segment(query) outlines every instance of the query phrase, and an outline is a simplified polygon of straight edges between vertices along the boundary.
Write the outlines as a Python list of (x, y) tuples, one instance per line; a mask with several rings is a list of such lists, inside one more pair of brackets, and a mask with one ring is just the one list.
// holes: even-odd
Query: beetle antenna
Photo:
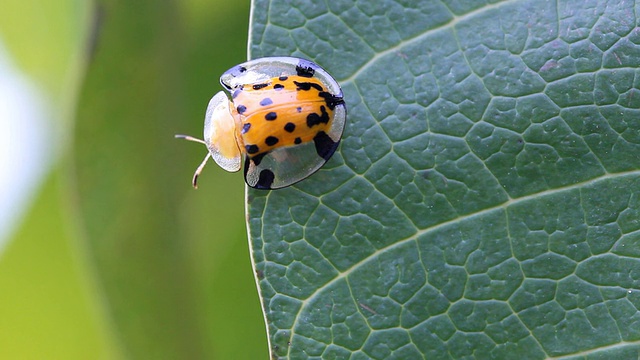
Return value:
[(192, 184), (195, 189), (199, 188), (198, 187), (197, 184), (197, 180), (207, 162), (211, 155), (212, 154), (208, 153), (207, 154), (202, 162), (198, 167), (195, 172), (192, 180)]
[[(197, 184), (197, 180), (207, 162), (211, 155), (209, 152), (208, 152), (201, 164), (198, 167), (195, 172), (193, 176), (192, 183), (193, 186), (196, 190), (198, 188)], [(188, 135), (177, 134), (176, 133), (175, 138), (179, 138), (195, 142), (200, 143), (208, 147), (205, 141), (196, 138)]]
[(178, 138), (184, 139), (186, 140), (200, 143), (206, 145), (204, 146), (208, 145), (202, 140), (188, 135), (177, 134), (173, 137)]

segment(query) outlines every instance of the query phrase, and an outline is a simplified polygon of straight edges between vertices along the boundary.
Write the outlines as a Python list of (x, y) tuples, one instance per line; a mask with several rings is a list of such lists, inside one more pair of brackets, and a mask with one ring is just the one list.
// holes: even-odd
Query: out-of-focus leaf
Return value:
[(3, 324), (0, 328), (0, 359), (43, 359), (50, 358), (73, 359), (118, 359), (117, 352), (109, 333), (109, 326), (104, 321), (92, 281), (84, 271), (86, 263), (79, 261), (77, 242), (70, 240), (68, 209), (60, 195), (61, 182), (65, 177), (56, 172), (45, 183), (26, 219), (3, 254), (0, 266), (0, 315)]
[(297, 359), (318, 358), (383, 359), (512, 358), (535, 359), (582, 354), (580, 358), (635, 358), (640, 350), (640, 254), (638, 238), (640, 207), (640, 120), (638, 4), (627, 1), (507, 1), (488, 4), (471, 1), (310, 1), (254, 0), (250, 56), (291, 55), (313, 59), (340, 80), (347, 102), (348, 123), (340, 149), (325, 169), (291, 188), (269, 192), (249, 190), (250, 232), (273, 357)]
[[(77, 0), (47, 1), (31, 0), (3, 0), (0, 15), (0, 34), (9, 51), (19, 67), (26, 72), (44, 88), (51, 99), (54, 107), (65, 106), (67, 101), (72, 102), (77, 78), (83, 69), (84, 57), (89, 16), (92, 7), (91, 1)], [(66, 118), (59, 118), (55, 121), (66, 121), (71, 120)], [(62, 109), (56, 108), (55, 111), (69, 111), (72, 109)]]
[[(246, 242), (243, 207), (243, 182), (240, 174), (227, 174), (213, 166), (206, 168), (197, 191), (189, 186), (192, 174), (206, 152), (203, 146), (174, 139), (173, 135), (181, 132), (201, 137), (206, 106), (211, 95), (221, 90), (218, 79), (224, 70), (246, 59), (246, 30), (248, 22), (248, 4), (221, 2), (159, 2), (146, 0), (126, 3), (103, 1), (100, 8), (101, 20), (94, 55), (82, 93), (76, 134), (75, 163), (81, 221), (99, 283), (104, 291), (105, 307), (126, 357), (134, 359), (162, 359), (255, 358), (266, 357), (266, 340)], [(228, 18), (237, 19), (235, 28), (223, 26)]]
[(2, 71), (0, 107), (3, 111), (1, 145), (4, 161), (0, 160), (0, 172), (3, 177), (12, 177), (13, 181), (0, 181), (5, 185), (0, 192), (0, 200), (4, 208), (14, 211), (8, 217), (14, 224), (3, 221), (0, 237), (11, 236), (1, 240), (0, 255), (0, 359), (117, 359), (117, 351), (109, 335), (91, 277), (87, 273), (73, 226), (74, 221), (70, 205), (74, 201), (69, 196), (65, 173), (60, 164), (61, 151), (65, 146), (75, 104), (75, 98), (83, 68), (92, 5), (90, 1), (76, 0), (47, 1), (27, 0), (3, 0), (0, 6), (0, 60)]
[(96, 51), (89, 67), (79, 106), (74, 154), (81, 219), (86, 232), (91, 262), (95, 264), (97, 277), (105, 292), (106, 305), (125, 355), (134, 358), (159, 358), (202, 357), (204, 347), (192, 296), (193, 288), (177, 217), (180, 198), (174, 189), (180, 185), (178, 173), (181, 168), (170, 132), (175, 126), (176, 119), (182, 119), (178, 104), (181, 85), (175, 70), (180, 64), (179, 54), (184, 52), (180, 40), (181, 30), (174, 15), (177, 9), (171, 2), (153, 3), (142, 1), (120, 5), (105, 2), (100, 5), (101, 27), (97, 38)]

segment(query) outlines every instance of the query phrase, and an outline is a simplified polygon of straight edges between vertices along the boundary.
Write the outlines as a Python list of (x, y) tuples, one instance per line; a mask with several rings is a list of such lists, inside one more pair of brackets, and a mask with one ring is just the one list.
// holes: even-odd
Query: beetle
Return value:
[(197, 189), (197, 180), (209, 158), (213, 158), (220, 167), (231, 172), (240, 170), (243, 155), (245, 182), (252, 188), (269, 190), (287, 187), (312, 175), (328, 161), (337, 149), (344, 129), (346, 118), (346, 109), (342, 91), (338, 82), (322, 68), (309, 60), (292, 57), (267, 57), (249, 61), (233, 67), (222, 74), (219, 81), (231, 96), (231, 100), (222, 90), (214, 95), (208, 105), (205, 118), (203, 140), (186, 135), (176, 135), (176, 137), (205, 144), (209, 152), (194, 173), (192, 184)]

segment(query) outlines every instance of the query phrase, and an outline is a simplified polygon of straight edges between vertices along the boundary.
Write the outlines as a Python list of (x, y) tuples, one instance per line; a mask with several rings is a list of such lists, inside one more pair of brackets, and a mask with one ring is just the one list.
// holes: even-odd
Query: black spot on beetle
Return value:
[(249, 131), (251, 127), (251, 123), (245, 123), (242, 128), (241, 133), (244, 134), (248, 132)]
[(260, 189), (264, 189), (266, 190), (271, 189), (271, 187), (275, 178), (274, 174), (271, 170), (267, 169), (263, 169), (260, 173), (258, 181), (255, 185), (254, 188)]
[(296, 137), (298, 138), (295, 138), (294, 143), (295, 144), (300, 144), (302, 141), (300, 137)]
[(339, 143), (334, 141), (325, 133), (325, 132), (321, 131), (316, 134), (317, 135), (313, 138), (317, 154), (324, 159), (327, 160), (331, 157), (337, 148)]
[(246, 106), (242, 105), (238, 105), (236, 109), (239, 114), (243, 114), (247, 110)]
[(275, 84), (273, 87), (276, 91), (284, 89), (285, 86), (281, 84)]
[(278, 79), (281, 81), (286, 81), (288, 78), (288, 76), (280, 76)]
[(268, 121), (271, 121), (276, 120), (277, 116), (277, 113), (275, 112), (270, 112), (265, 115), (265, 119)]
[(297, 87), (298, 88), (295, 90), (301, 91), (299, 90), (308, 91), (312, 88), (313, 88), (321, 92), (324, 90), (322, 86), (316, 83), (306, 82), (300, 82), (294, 81), (294, 83)]
[(266, 145), (271, 146), (272, 146), (278, 143), (279, 141), (280, 140), (276, 137), (272, 136), (268, 136), (265, 140)]
[(260, 83), (262, 84), (255, 84), (251, 87), (255, 90), (259, 90), (268, 86), (268, 84), (264, 83)]
[(260, 103), (261, 106), (267, 106), (273, 104), (273, 101), (269, 98), (265, 98), (261, 100)]
[[(271, 170), (265, 169), (261, 170), (256, 183), (249, 186), (254, 188), (267, 190), (270, 189), (274, 179), (275, 179), (275, 176)], [(264, 154), (257, 155), (249, 159), (245, 159), (244, 166), (244, 173), (245, 179), (247, 179), (247, 175), (253, 164), (258, 165), (266, 153)], [(255, 165), (253, 168), (255, 169)]]
[(344, 100), (342, 97), (333, 95), (333, 94), (327, 92), (321, 91), (319, 94), (320, 97), (324, 98), (325, 102), (330, 109), (333, 110), (337, 105), (344, 104)]
[(326, 110), (325, 106), (320, 106), (321, 114), (322, 115), (319, 115), (315, 113), (310, 113), (307, 117), (307, 125), (310, 129), (311, 128), (316, 125), (323, 124), (321, 123), (327, 124), (329, 121), (329, 116)]
[(259, 152), (259, 147), (256, 145), (246, 145), (245, 148), (248, 154), (255, 154)]
[(258, 166), (261, 162), (264, 157), (269, 153), (267, 152), (259, 154), (258, 154), (252, 157), (250, 157), (250, 161), (254, 163), (254, 165)]
[(315, 70), (310, 66), (306, 66), (302, 64), (300, 64), (296, 66), (296, 72), (298, 76), (309, 78), (313, 77), (315, 73)]
[(297, 107), (296, 109), (298, 113), (301, 113), (302, 111), (302, 107)]
[(289, 122), (284, 126), (284, 130), (290, 133), (294, 132), (296, 127), (294, 123)]

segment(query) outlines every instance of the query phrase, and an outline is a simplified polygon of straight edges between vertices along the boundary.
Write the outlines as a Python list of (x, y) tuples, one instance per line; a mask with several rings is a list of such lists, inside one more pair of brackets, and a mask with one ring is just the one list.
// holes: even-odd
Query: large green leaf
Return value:
[(576, 355), (581, 358), (635, 358), (640, 350), (640, 195), (640, 120), (638, 4), (628, 1), (507, 1), (486, 4), (478, 1), (312, 1), (254, 0), (250, 51), (252, 58), (271, 55), (294, 55), (314, 59), (342, 83), (348, 110), (348, 123), (341, 147), (325, 169), (291, 188), (267, 192), (250, 190), (248, 194), (251, 239), (273, 357), (290, 358), (412, 359), (419, 358), (540, 358)]

